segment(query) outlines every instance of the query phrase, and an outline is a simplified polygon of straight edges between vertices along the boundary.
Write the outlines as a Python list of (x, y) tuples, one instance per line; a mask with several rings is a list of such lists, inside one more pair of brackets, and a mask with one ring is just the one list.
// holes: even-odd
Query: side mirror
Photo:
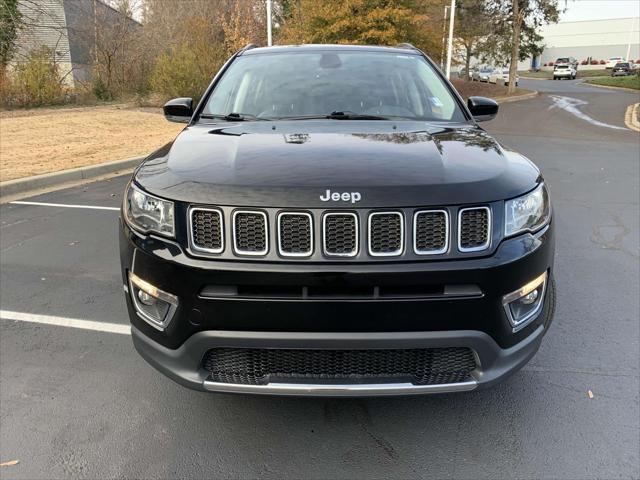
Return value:
[(192, 117), (193, 111), (193, 102), (191, 98), (176, 98), (167, 102), (163, 107), (165, 118), (169, 121), (179, 123), (188, 123)]
[(476, 96), (468, 97), (467, 105), (472, 115), (477, 122), (489, 121), (495, 118), (498, 112), (499, 106), (494, 100), (488, 98)]

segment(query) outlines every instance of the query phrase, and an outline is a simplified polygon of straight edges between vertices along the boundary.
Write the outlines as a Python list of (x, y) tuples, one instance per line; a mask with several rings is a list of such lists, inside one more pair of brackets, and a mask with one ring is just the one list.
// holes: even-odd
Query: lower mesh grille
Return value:
[(485, 207), (463, 209), (460, 213), (459, 228), (459, 248), (463, 251), (469, 251), (482, 250), (488, 247), (489, 243), (489, 209)]
[(357, 255), (358, 245), (357, 218), (355, 214), (335, 214), (331, 213), (324, 216), (324, 250), (326, 255), (347, 256), (353, 256)]
[(445, 348), (415, 349), (337, 350), (287, 349), (216, 348), (208, 351), (203, 360), (203, 367), (210, 373), (208, 381), (237, 384), (263, 385), (278, 379), (300, 380), (307, 383), (319, 382), (350, 383), (361, 383), (365, 381), (376, 383), (399, 383), (408, 382), (418, 385), (430, 385), (462, 382), (470, 379), (470, 374), (476, 367), (473, 350), (463, 347), (449, 347)]
[(193, 246), (197, 249), (214, 253), (222, 251), (223, 247), (222, 222), (222, 217), (220, 211), (216, 210), (198, 209), (191, 210), (191, 235)]
[(441, 210), (427, 211), (417, 212), (415, 216), (414, 235), (414, 248), (416, 253), (423, 254), (428, 254), (441, 253), (447, 251), (448, 224), (446, 211)]
[(390, 255), (398, 255), (402, 253), (403, 247), (403, 218), (401, 213), (389, 212), (390, 213), (374, 213), (370, 215), (369, 222), (369, 245), (370, 253), (375, 256)]
[(266, 215), (261, 212), (252, 212), (240, 211), (234, 213), (234, 246), (237, 253), (244, 254), (265, 254), (267, 251), (267, 238)]

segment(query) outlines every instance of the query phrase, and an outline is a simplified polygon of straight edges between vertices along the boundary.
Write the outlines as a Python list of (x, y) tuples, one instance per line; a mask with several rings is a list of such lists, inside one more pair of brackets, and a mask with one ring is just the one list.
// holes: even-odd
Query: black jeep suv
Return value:
[(535, 354), (552, 319), (555, 302), (553, 225), (548, 193), (539, 170), (526, 157), (504, 148), (476, 124), (495, 117), (499, 106), (488, 98), (470, 97), (467, 106), (432, 61), (409, 44), (395, 48), (350, 46), (309, 45), (266, 48), (245, 47), (224, 65), (194, 109), (189, 98), (172, 99), (164, 108), (167, 119), (188, 124), (175, 140), (149, 156), (135, 171), (123, 199), (120, 241), (123, 280), (135, 347), (149, 363), (181, 384), (198, 390), (300, 395), (384, 395), (463, 391), (491, 385), (520, 368)]

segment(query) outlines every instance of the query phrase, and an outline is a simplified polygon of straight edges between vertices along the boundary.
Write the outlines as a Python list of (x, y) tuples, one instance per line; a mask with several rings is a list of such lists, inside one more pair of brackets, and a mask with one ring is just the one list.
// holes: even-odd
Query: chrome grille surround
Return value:
[[(288, 257), (307, 257), (313, 254), (314, 250), (314, 239), (313, 216), (307, 212), (285, 212), (287, 211), (278, 213), (277, 219), (278, 252), (281, 256)], [(308, 251), (298, 252), (285, 251), (283, 248), (282, 217), (306, 217), (309, 221), (309, 247)]]
[[(468, 207), (459, 209), (458, 214), (457, 236), (458, 250), (465, 253), (470, 252), (476, 252), (485, 250), (491, 245), (492, 217), (491, 208), (484, 206), (480, 207)], [(463, 225), (462, 226), (463, 218), (463, 214), (468, 211), (482, 211), (482, 210), (486, 211), (487, 215), (486, 241), (482, 245), (478, 245), (473, 247), (465, 247), (462, 245)]]
[[(216, 208), (204, 207), (190, 207), (187, 214), (188, 220), (188, 233), (189, 245), (194, 251), (212, 254), (218, 254), (223, 252), (225, 247), (225, 240), (224, 223), (222, 211)], [(194, 230), (193, 215), (198, 212), (205, 212), (217, 214), (218, 217), (219, 227), (220, 247), (216, 248), (212, 248), (204, 247), (198, 244), (194, 235)]]
[[(258, 210), (237, 210), (233, 212), (232, 219), (233, 247), (236, 254), (241, 255), (262, 256), (267, 254), (269, 250), (269, 236), (267, 215), (265, 212)], [(262, 226), (264, 230), (264, 248), (259, 250), (251, 250), (243, 249), (238, 247), (238, 227), (237, 223), (239, 215), (258, 215), (262, 217)]]
[[(404, 231), (405, 230), (404, 223), (404, 216), (402, 212), (394, 211), (382, 211), (380, 212), (373, 212), (369, 214), (368, 221), (368, 228), (367, 232), (368, 240), (368, 249), (369, 255), (376, 257), (393, 256), (403, 255), (405, 238)], [(391, 215), (398, 216), (400, 220), (399, 225), (399, 248), (392, 251), (375, 251), (372, 244), (372, 241), (374, 237), (372, 230), (372, 219), (377, 216), (389, 216)]]
[[(434, 209), (430, 210), (419, 210), (413, 213), (413, 246), (414, 252), (418, 255), (433, 255), (446, 253), (449, 249), (450, 237), (450, 224), (448, 211), (444, 209)], [(441, 213), (444, 215), (445, 225), (445, 231), (444, 246), (439, 249), (422, 249), (418, 248), (418, 220), (420, 215), (429, 214), (431, 213)]]
[[(359, 251), (359, 219), (357, 214), (353, 212), (330, 212), (324, 214), (322, 218), (322, 233), (323, 251), (324, 255), (332, 257), (356, 257)], [(348, 217), (346, 216), (353, 217), (354, 221), (354, 241), (353, 239), (354, 248), (349, 252), (332, 252), (327, 249), (327, 219), (333, 217)]]

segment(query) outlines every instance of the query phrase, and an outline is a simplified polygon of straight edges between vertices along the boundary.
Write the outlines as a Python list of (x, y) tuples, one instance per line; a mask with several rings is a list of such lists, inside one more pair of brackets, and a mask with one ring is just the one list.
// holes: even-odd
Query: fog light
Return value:
[(129, 271), (128, 275), (129, 279), (131, 299), (138, 315), (141, 318), (158, 330), (164, 330), (172, 318), (178, 305), (178, 300), (176, 296), (161, 290)]
[(146, 292), (142, 290), (138, 290), (138, 294), (137, 295), (140, 302), (146, 306), (151, 306), (155, 304), (157, 299)]
[(524, 327), (538, 315), (543, 306), (545, 289), (546, 289), (547, 272), (544, 273), (517, 290), (503, 297), (503, 305), (514, 332), (519, 330)]

